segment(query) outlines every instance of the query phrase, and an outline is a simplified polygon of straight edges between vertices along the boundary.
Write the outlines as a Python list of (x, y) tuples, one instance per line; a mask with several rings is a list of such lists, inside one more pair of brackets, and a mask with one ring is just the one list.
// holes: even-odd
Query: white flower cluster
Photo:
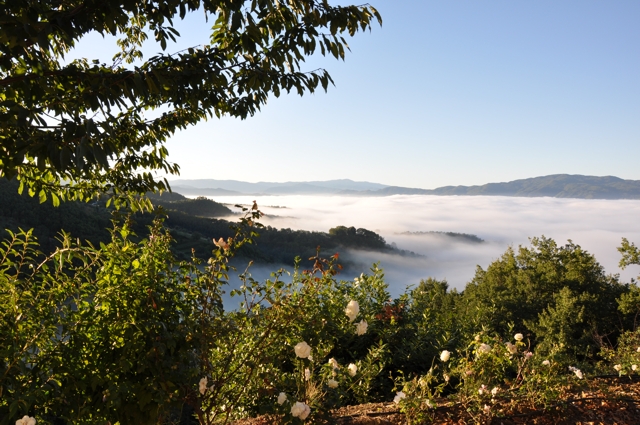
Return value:
[(350, 322), (353, 322), (356, 318), (359, 312), (359, 305), (357, 301), (353, 300), (350, 300), (345, 309), (345, 313), (349, 318)]
[(442, 362), (447, 362), (450, 358), (451, 353), (447, 350), (443, 350), (441, 353), (440, 358)]
[(397, 392), (393, 400), (393, 401), (395, 404), (399, 404), (402, 399), (406, 398), (406, 394), (404, 392), (400, 391), (398, 392)]
[(36, 424), (36, 420), (34, 417), (30, 417), (26, 415), (21, 419), (19, 419), (14, 423), (17, 425), (34, 425)]
[(574, 366), (569, 366), (569, 370), (573, 372), (577, 377), (579, 379), (583, 379), (583, 372), (577, 368), (573, 367)]
[(510, 342), (507, 342), (505, 345), (510, 354), (517, 354), (518, 350), (517, 346)]
[(203, 377), (199, 382), (199, 390), (200, 394), (204, 395), (207, 389), (207, 384), (208, 382), (207, 377)]
[(296, 402), (291, 408), (291, 412), (292, 416), (300, 418), (301, 420), (305, 420), (309, 415), (311, 411), (310, 407), (306, 404), (301, 402)]
[(339, 369), (339, 365), (336, 359), (335, 358), (331, 358), (328, 360), (328, 364), (333, 368), (331, 369), (335, 370)]
[(358, 336), (364, 335), (367, 332), (368, 324), (365, 320), (361, 320), (357, 325), (356, 323), (356, 332)]
[(483, 343), (478, 347), (477, 352), (479, 354), (485, 354), (489, 353), (492, 349), (493, 348), (489, 345), (485, 343)]
[(311, 348), (305, 341), (298, 343), (294, 348), (295, 354), (300, 358), (307, 358), (310, 356), (311, 352)]
[(286, 393), (282, 392), (280, 392), (277, 399), (277, 403), (281, 405), (286, 401), (287, 401), (287, 397)]

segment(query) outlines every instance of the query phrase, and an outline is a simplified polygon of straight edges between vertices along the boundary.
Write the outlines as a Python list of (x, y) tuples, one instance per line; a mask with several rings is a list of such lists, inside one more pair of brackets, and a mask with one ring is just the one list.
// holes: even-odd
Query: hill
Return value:
[(193, 196), (260, 195), (331, 195), (354, 196), (428, 195), (543, 197), (594, 199), (640, 199), (640, 180), (626, 180), (612, 176), (593, 176), (559, 174), (474, 186), (446, 186), (433, 189), (426, 189), (384, 185), (376, 183), (342, 180), (276, 183), (249, 183), (230, 180), (178, 180), (171, 182), (174, 191)]
[[(58, 245), (57, 238), (62, 228), (74, 237), (91, 242), (94, 246), (109, 240), (112, 216), (112, 210), (106, 207), (105, 202), (95, 201), (90, 203), (74, 202), (64, 202), (58, 207), (53, 207), (50, 202), (39, 204), (38, 199), (17, 193), (17, 183), (0, 179), (0, 232), (3, 238), (8, 235), (1, 230), (34, 229), (34, 234), (39, 240), (43, 251), (50, 252)], [(390, 245), (379, 235), (367, 229), (341, 226), (337, 226), (327, 232), (315, 232), (268, 226), (258, 231), (260, 235), (253, 245), (244, 246), (238, 257), (260, 263), (274, 263), (292, 265), (296, 255), (306, 260), (315, 255), (317, 246), (322, 248), (321, 254), (328, 257), (338, 252), (343, 254), (350, 249), (383, 252), (399, 255), (417, 255)], [(178, 258), (187, 260), (191, 258), (192, 248), (200, 258), (207, 258), (214, 249), (213, 239), (233, 237), (232, 223), (237, 222), (238, 215), (225, 206), (206, 198), (189, 199), (180, 194), (166, 192), (161, 195), (149, 194), (153, 204), (162, 208), (166, 214), (165, 225), (170, 231), (175, 241), (173, 251)], [(140, 237), (144, 236), (155, 215), (146, 213), (133, 215), (133, 229)], [(341, 262), (345, 267), (353, 263), (348, 254), (341, 256)]]

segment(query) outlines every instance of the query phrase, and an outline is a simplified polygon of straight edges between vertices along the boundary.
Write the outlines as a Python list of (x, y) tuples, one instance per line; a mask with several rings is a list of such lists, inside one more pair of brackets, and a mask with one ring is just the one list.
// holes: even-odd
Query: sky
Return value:
[[(384, 24), (348, 40), (351, 50), (344, 62), (322, 57), (311, 57), (306, 68), (326, 67), (337, 85), (315, 95), (273, 97), (259, 114), (246, 120), (227, 118), (206, 121), (175, 135), (167, 145), (171, 159), (181, 165), (181, 178), (207, 178), (281, 182), (348, 178), (409, 187), (432, 188), (447, 185), (473, 185), (560, 173), (616, 176), (628, 179), (640, 179), (638, 163), (640, 144), (640, 1), (493, 1), (489, 2), (405, 0), (373, 0), (371, 4), (381, 12)], [(206, 41), (207, 27), (195, 17), (178, 26), (185, 45)]]
[[(412, 0), (372, 0), (371, 4), (381, 12), (383, 24), (347, 40), (351, 49), (344, 62), (318, 55), (310, 58), (303, 69), (327, 68), (336, 84), (325, 93), (272, 97), (256, 116), (243, 120), (227, 117), (205, 121), (178, 133), (167, 143), (171, 160), (181, 165), (181, 179), (207, 178), (273, 182), (346, 179), (429, 189), (447, 185), (474, 185), (554, 174), (612, 175), (627, 179), (639, 179), (640, 125), (640, 3), (636, 0), (603, 1), (579, 0), (525, 2), (498, 0), (488, 2)], [(181, 35), (176, 45), (169, 45), (168, 53), (207, 43), (211, 24), (205, 22), (203, 14), (193, 13), (175, 24)], [(117, 51), (112, 39), (104, 40), (96, 33), (82, 41), (70, 58), (81, 56), (109, 58)], [(157, 53), (158, 47), (149, 41), (144, 50), (147, 57)]]

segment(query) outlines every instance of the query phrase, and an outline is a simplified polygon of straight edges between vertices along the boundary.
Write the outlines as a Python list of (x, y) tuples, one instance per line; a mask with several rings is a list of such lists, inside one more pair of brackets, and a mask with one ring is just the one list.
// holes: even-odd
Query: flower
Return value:
[(516, 354), (518, 351), (518, 350), (517, 346), (508, 341), (505, 345), (508, 351), (512, 354)]
[(491, 346), (485, 343), (483, 343), (478, 347), (477, 352), (480, 354), (485, 354), (490, 352), (492, 348), (491, 347)]
[(450, 376), (449, 375), (445, 373), (444, 375), (443, 373), (443, 377), (445, 381), (445, 382), (449, 382), (450, 378)]
[(305, 381), (308, 381), (310, 379), (311, 373), (309, 369), (307, 368), (305, 368), (304, 373)]
[(526, 358), (528, 359), (533, 356), (533, 353), (529, 351), (528, 351), (524, 353)]
[(34, 417), (30, 417), (26, 415), (23, 418), (16, 421), (16, 425), (34, 425), (36, 424), (36, 420)]
[(279, 393), (277, 400), (278, 404), (282, 405), (287, 399), (287, 397), (286, 393), (282, 392)]
[[(300, 419), (306, 419), (310, 411), (310, 410), (309, 406), (304, 403), (300, 402), (296, 402), (292, 405), (291, 409), (291, 412), (292, 416), (302, 418)], [(303, 418), (302, 415), (305, 414)], [(309, 410), (309, 412), (306, 411)], [(304, 413), (307, 412), (306, 414)]]
[(356, 323), (356, 332), (359, 337), (367, 332), (368, 324), (365, 320), (361, 320), (357, 325)]
[(478, 394), (481, 395), (487, 390), (487, 389), (486, 385), (482, 384), (478, 391)]
[(215, 239), (213, 240), (214, 244), (220, 248), (227, 250), (229, 249), (229, 245), (221, 236), (217, 242)]
[(443, 350), (440, 355), (440, 358), (442, 362), (447, 362), (450, 358), (451, 353), (447, 350)]
[(350, 363), (347, 368), (348, 370), (349, 375), (352, 376), (352, 377), (356, 375), (358, 369), (356, 365), (352, 363)]
[(299, 417), (301, 420), (305, 420), (309, 415), (311, 411), (310, 407), (306, 404), (304, 404), (304, 408), (303, 412), (299, 415)]
[(485, 404), (483, 409), (486, 414), (488, 414), (490, 412), (491, 408), (490, 406)]
[(335, 358), (331, 358), (328, 360), (328, 364), (334, 369), (339, 369), (339, 365), (336, 359)]
[(634, 363), (631, 367), (632, 370), (635, 371), (636, 371), (638, 366), (635, 364)]
[(356, 319), (356, 318), (359, 312), (359, 305), (357, 301), (353, 300), (351, 300), (345, 309), (345, 313), (349, 318), (351, 323), (352, 322)]
[(310, 356), (311, 352), (311, 348), (305, 341), (298, 343), (294, 348), (295, 353), (298, 357), (303, 358), (307, 358)]
[(578, 369), (574, 367), (570, 366), (569, 365), (569, 370), (573, 372), (578, 378), (579, 379), (583, 379), (583, 372)]
[(622, 370), (622, 366), (621, 364), (617, 364), (613, 366), (616, 371), (620, 372)]
[(523, 340), (523, 334), (521, 333), (517, 333), (514, 335), (514, 339), (519, 342)]
[(394, 403), (399, 404), (402, 399), (406, 398), (406, 394), (404, 392), (400, 391), (398, 392), (397, 392), (393, 400)]
[(331, 388), (336, 388), (338, 387), (338, 383), (337, 381), (333, 379), (329, 379), (328, 382), (328, 386)]
[(544, 360), (542, 363), (542, 365), (546, 366), (550, 366), (550, 361), (548, 360)]
[(640, 347), (638, 347), (636, 351), (640, 353)]
[(208, 383), (207, 377), (203, 377), (199, 382), (199, 391), (203, 396), (206, 391), (207, 389), (207, 381)]
[(498, 387), (494, 387), (491, 391), (492, 396), (498, 395), (496, 394), (499, 392), (499, 388)]

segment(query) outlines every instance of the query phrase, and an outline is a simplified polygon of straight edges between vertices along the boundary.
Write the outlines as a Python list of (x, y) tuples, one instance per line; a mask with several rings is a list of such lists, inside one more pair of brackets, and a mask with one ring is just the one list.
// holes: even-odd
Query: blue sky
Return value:
[[(325, 67), (337, 83), (327, 91), (301, 97), (294, 94), (271, 99), (259, 114), (244, 121), (228, 118), (204, 122), (174, 136), (168, 144), (171, 159), (181, 165), (181, 178), (209, 178), (254, 181), (293, 181), (347, 178), (413, 187), (432, 188), (445, 185), (471, 185), (558, 173), (618, 176), (629, 179), (640, 179), (640, 6), (639, 1), (440, 1), (374, 0), (370, 3), (382, 13), (383, 25), (347, 41), (352, 49), (345, 62), (319, 57), (309, 59), (307, 69)], [(195, 17), (177, 27), (183, 35), (182, 46), (206, 43), (207, 27)]]

